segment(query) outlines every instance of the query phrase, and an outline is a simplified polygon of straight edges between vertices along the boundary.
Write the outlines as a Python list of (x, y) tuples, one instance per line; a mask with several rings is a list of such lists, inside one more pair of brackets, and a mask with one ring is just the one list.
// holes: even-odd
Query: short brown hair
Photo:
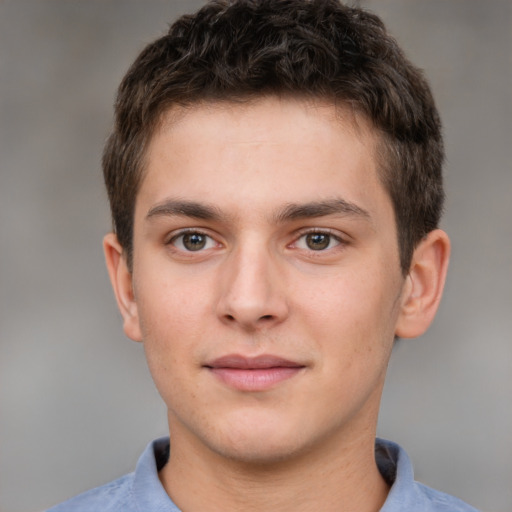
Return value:
[(163, 113), (174, 105), (186, 106), (201, 101), (238, 101), (271, 94), (311, 97), (348, 105), (368, 118), (381, 137), (381, 178), (393, 202), (398, 232), (401, 268), (404, 274), (408, 272), (414, 247), (427, 233), (438, 226), (443, 206), (442, 165), (444, 156), (440, 121), (430, 89), (421, 71), (410, 63), (377, 16), (359, 8), (348, 7), (335, 0), (213, 0), (194, 14), (182, 16), (170, 28), (167, 34), (147, 46), (131, 66), (120, 85), (115, 106), (115, 125), (106, 145), (103, 158), (104, 175), (111, 207), (114, 228), (131, 267), (135, 200), (142, 176), (145, 150)]

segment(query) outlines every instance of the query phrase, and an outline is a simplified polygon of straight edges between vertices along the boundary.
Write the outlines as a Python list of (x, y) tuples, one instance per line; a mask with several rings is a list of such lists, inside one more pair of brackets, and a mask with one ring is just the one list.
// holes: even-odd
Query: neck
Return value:
[(185, 512), (200, 510), (204, 512), (223, 510), (251, 512), (269, 509), (279, 512), (311, 512), (321, 510), (325, 512), (339, 512), (357, 510), (361, 512), (377, 512), (384, 503), (389, 489), (379, 472), (375, 460), (374, 445), (375, 431), (359, 431), (356, 439), (352, 435), (349, 443), (338, 438), (328, 445), (309, 450), (288, 460), (262, 464), (249, 463), (226, 459), (216, 453), (193, 450), (179, 450), (187, 443), (178, 442), (171, 437), (171, 458), (162, 470), (160, 476), (164, 488), (181, 510)]

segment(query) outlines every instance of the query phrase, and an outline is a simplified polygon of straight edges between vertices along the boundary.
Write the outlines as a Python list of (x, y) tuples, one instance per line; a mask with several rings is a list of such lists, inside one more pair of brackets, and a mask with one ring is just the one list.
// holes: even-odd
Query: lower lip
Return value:
[(211, 372), (224, 383), (231, 387), (241, 391), (264, 391), (272, 388), (276, 385), (291, 378), (299, 373), (304, 367), (273, 367), (269, 368), (248, 369), (228, 368), (210, 368)]

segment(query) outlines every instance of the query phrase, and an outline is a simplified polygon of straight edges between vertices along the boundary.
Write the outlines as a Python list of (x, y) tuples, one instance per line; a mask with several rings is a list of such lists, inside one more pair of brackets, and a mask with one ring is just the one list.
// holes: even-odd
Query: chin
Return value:
[(279, 425), (269, 422), (257, 425), (244, 425), (248, 428), (240, 428), (242, 424), (235, 429), (220, 430), (215, 438), (210, 438), (204, 440), (215, 453), (226, 459), (245, 464), (265, 466), (291, 460), (306, 452), (314, 442), (308, 442), (306, 433), (295, 425), (294, 428), (289, 428), (285, 425)]
[(284, 462), (293, 459), (300, 454), (302, 450), (297, 446), (283, 440), (277, 440), (262, 439), (258, 438), (236, 443), (224, 443), (213, 447), (217, 454), (226, 459), (242, 464), (260, 466), (266, 466)]

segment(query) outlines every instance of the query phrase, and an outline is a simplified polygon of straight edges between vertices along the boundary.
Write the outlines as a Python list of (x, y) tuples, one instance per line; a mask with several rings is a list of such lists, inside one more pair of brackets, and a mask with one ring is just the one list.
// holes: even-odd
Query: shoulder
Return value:
[(431, 512), (478, 512), (477, 510), (456, 497), (447, 494), (433, 489), (425, 485), (415, 481), (411, 462), (405, 451), (397, 444), (377, 438), (376, 445), (376, 459), (380, 472), (390, 486), (388, 497), (380, 512), (408, 512), (412, 511)]
[(179, 510), (168, 496), (160, 482), (158, 472), (167, 462), (169, 455), (169, 438), (161, 438), (150, 443), (139, 458), (134, 472), (103, 486), (90, 490), (48, 510), (45, 512), (146, 512), (150, 510), (158, 510), (162, 512), (179, 512)]
[(478, 512), (478, 510), (459, 499), (455, 497), (431, 488), (418, 482), (415, 482), (417, 490), (418, 496), (421, 496), (421, 501), (429, 506), (428, 510), (434, 512)]
[(131, 473), (100, 487), (87, 491), (64, 502), (48, 510), (47, 512), (89, 512), (93, 510), (104, 512), (115, 512), (119, 511), (128, 512), (136, 511), (131, 494), (134, 475), (135, 474)]

